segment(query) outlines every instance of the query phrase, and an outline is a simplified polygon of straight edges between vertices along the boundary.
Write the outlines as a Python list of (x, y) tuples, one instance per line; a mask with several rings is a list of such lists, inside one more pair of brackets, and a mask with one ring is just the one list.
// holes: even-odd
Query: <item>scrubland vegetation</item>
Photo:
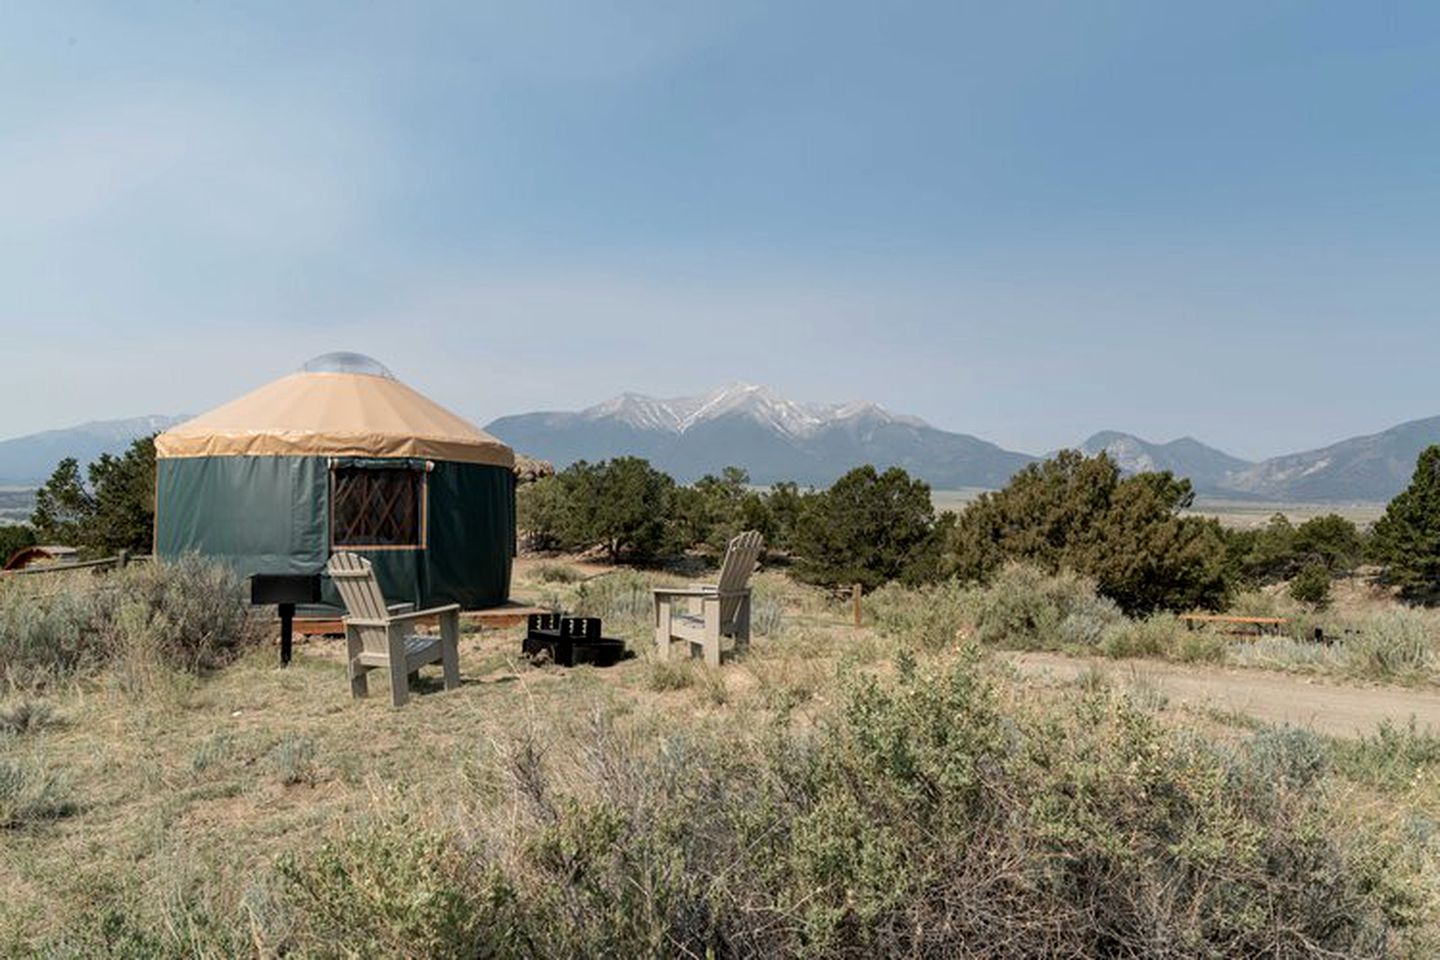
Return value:
[[(1217, 663), (1326, 674), (1354, 679), (1425, 685), (1440, 683), (1440, 611), (1406, 607), (1375, 596), (1323, 611), (1293, 599), (1284, 589), (1243, 593), (1232, 606), (1236, 614), (1287, 618), (1275, 634), (1255, 636), (1234, 633), (1228, 626), (1191, 627), (1168, 611), (1131, 617), (1098, 591), (1095, 581), (1074, 573), (1047, 574), (1033, 567), (1009, 565), (982, 586), (953, 581), (912, 589), (892, 584), (871, 596), (866, 604), (880, 630), (911, 637), (934, 651), (966, 640), (1006, 649), (1041, 650), (1116, 658), (1153, 657), (1185, 663)], [(1314, 640), (1317, 628), (1325, 640)]]
[(796, 578), (823, 586), (877, 589), (887, 584), (986, 583), (1008, 564), (1021, 563), (1051, 574), (1080, 573), (1127, 614), (1138, 617), (1161, 611), (1226, 610), (1257, 590), (1285, 583), (1292, 598), (1312, 611), (1328, 606), (1334, 584), (1372, 562), (1371, 576), (1419, 601), (1440, 570), (1440, 494), (1423, 457), (1413, 487), (1398, 497), (1371, 536), (1338, 514), (1318, 515), (1296, 526), (1281, 514), (1259, 529), (1228, 530), (1214, 520), (1186, 513), (1194, 498), (1188, 482), (1160, 472), (1124, 477), (1111, 459), (1066, 451), (1021, 470), (1003, 490), (981, 494), (957, 514), (932, 510), (929, 487), (898, 469), (858, 468), (822, 492), (781, 484), (763, 492), (749, 488), (745, 472), (733, 468), (684, 487), (634, 457), (577, 465), (519, 490), (519, 528), (528, 546), (536, 551), (601, 549), (608, 560), (654, 565), (696, 549), (718, 552), (735, 532), (753, 528), (765, 534), (772, 562), (785, 561)]
[[(1227, 608), (1244, 592), (1285, 581), (1293, 598), (1316, 610), (1328, 606), (1333, 582), (1371, 561), (1381, 577), (1407, 600), (1428, 603), (1440, 595), (1440, 450), (1439, 446), (1422, 454), (1411, 487), (1395, 498), (1370, 535), (1336, 514), (1317, 516), (1295, 527), (1280, 514), (1262, 529), (1227, 530), (1215, 520), (1186, 514), (1194, 499), (1189, 482), (1161, 472), (1124, 477), (1112, 459), (1066, 451), (1022, 469), (1003, 490), (982, 494), (958, 513), (934, 513), (929, 486), (898, 468), (859, 467), (819, 492), (783, 482), (763, 491), (750, 488), (745, 471), (732, 467), (684, 486), (637, 457), (579, 464), (521, 486), (518, 497), (519, 532), (530, 550), (598, 551), (609, 561), (651, 565), (699, 550), (719, 551), (736, 532), (756, 528), (799, 580), (826, 586), (860, 584), (867, 592), (896, 581), (910, 586), (954, 580), (983, 584), (1009, 562), (1083, 574), (1128, 614)], [(72, 544), (89, 556), (148, 549), (153, 518), (154, 439), (138, 439), (123, 456), (103, 456), (83, 470), (74, 460), (63, 460), (39, 492), (30, 525), (0, 528), (0, 553), (38, 540)]]
[[(524, 565), (516, 593), (601, 616), (643, 655), (606, 671), (520, 665), (516, 630), (465, 635), (462, 691), (415, 698), (405, 710), (350, 698), (335, 643), (302, 646), (291, 670), (276, 671), (271, 648), (253, 647), (236, 581), (198, 562), (110, 573), (27, 603), (6, 583), (7, 691), (0, 714), (1, 952), (47, 956), (1015, 956), (1430, 956), (1439, 944), (1440, 739), (1400, 726), (1350, 741), (1189, 713), (1106, 681), (1037, 687), (988, 652), (996, 647), (1061, 645), (1115, 652), (1161, 630), (1161, 618), (1130, 619), (1084, 577), (1010, 565), (983, 586), (889, 586), (866, 598), (867, 626), (849, 626), (847, 606), (776, 571), (756, 577), (756, 638), (749, 654), (718, 669), (649, 658), (650, 588), (663, 574), (579, 567), (562, 558)], [(1239, 643), (1206, 636), (1228, 658)]]
[[(1123, 479), (1107, 459), (1064, 455), (954, 515), (933, 516), (926, 487), (899, 471), (857, 470), (828, 491), (750, 490), (737, 470), (682, 488), (638, 460), (579, 467), (523, 488), (521, 525), (533, 547), (590, 551), (521, 563), (517, 598), (601, 618), (640, 655), (612, 669), (533, 667), (518, 661), (519, 630), (468, 632), (461, 642), (463, 689), (391, 709), (382, 699), (351, 701), (338, 643), (303, 645), (291, 670), (279, 671), (235, 575), (195, 559), (91, 574), (0, 581), (0, 955), (65, 957), (1106, 956), (1435, 956), (1440, 941), (1440, 740), (1430, 728), (1389, 723), (1347, 740), (1262, 724), (1242, 713), (1187, 707), (1095, 671), (1063, 684), (1019, 674), (1002, 651), (1029, 650), (1311, 672), (1345, 681), (1431, 685), (1440, 679), (1440, 614), (1393, 598), (1425, 599), (1428, 472), (1370, 537), (1333, 516), (1237, 533), (1183, 514), (1189, 487), (1163, 474)], [(738, 529), (761, 528), (774, 551), (754, 583), (754, 644), (718, 670), (650, 655), (653, 585), (689, 579)], [(1197, 607), (1287, 618), (1280, 635), (1250, 638), (1186, 627), (1174, 612)], [(829, 587), (859, 582), (867, 591), (861, 628)]]
[(228, 569), (189, 556), (176, 563), (137, 565), (101, 578), (82, 571), (39, 578), (0, 579), (0, 682), (12, 688), (45, 690), (75, 678), (103, 673), (138, 685), (176, 668), (193, 675), (229, 662), (247, 642), (248, 611), (242, 595), (240, 578)]

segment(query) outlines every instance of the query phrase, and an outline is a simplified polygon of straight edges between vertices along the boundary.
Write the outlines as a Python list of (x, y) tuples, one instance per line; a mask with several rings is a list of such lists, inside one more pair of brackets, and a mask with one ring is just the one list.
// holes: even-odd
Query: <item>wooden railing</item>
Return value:
[(123, 550), (114, 556), (85, 561), (33, 565), (16, 570), (0, 572), (0, 576), (40, 576), (51, 574), (85, 571), (98, 573), (114, 569), (120, 569), (132, 564), (153, 561), (152, 555), (133, 555)]

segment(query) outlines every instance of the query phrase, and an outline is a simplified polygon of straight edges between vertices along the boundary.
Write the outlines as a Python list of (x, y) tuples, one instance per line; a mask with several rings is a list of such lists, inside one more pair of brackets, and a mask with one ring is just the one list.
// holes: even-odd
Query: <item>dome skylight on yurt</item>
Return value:
[(396, 379), (392, 372), (380, 362), (371, 357), (357, 352), (339, 351), (319, 355), (304, 363), (300, 369), (304, 372), (359, 374), (383, 377), (392, 380)]

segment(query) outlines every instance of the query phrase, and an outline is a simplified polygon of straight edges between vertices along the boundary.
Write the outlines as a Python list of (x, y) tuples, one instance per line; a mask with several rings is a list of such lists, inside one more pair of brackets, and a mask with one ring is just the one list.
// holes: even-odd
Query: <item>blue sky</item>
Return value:
[(626, 389), (672, 396), (748, 379), (804, 400), (868, 399), (1020, 450), (1045, 451), (1110, 427), (1160, 440), (1191, 434), (1245, 456), (1269, 456), (1440, 412), (1440, 270), (1440, 6), (1423, 3), (1126, 3), (538, 2), (519, 4), (10, 4), (0, 14), (0, 347), (8, 402), (0, 406), (0, 437), (102, 417), (204, 410), (333, 348), (371, 352), (414, 385), (481, 423), (504, 413), (584, 406)]

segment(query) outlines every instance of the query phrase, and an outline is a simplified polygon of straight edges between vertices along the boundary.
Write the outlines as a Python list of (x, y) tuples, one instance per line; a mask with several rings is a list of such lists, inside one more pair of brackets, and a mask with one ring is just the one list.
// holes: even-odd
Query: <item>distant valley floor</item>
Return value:
[[(1284, 513), (1292, 522), (1299, 523), (1316, 516), (1336, 513), (1364, 528), (1384, 514), (1386, 503), (1360, 502), (1336, 503), (1233, 500), (1226, 498), (1197, 497), (1194, 507), (1188, 512), (1196, 515), (1217, 517), (1224, 526), (1242, 529), (1263, 526), (1275, 513)], [(931, 493), (936, 512), (947, 510), (958, 512), (985, 491), (974, 487), (958, 490), (936, 490)]]
[[(1225, 526), (1236, 528), (1262, 527), (1275, 513), (1282, 513), (1297, 523), (1315, 516), (1336, 513), (1363, 527), (1382, 517), (1386, 505), (1382, 503), (1321, 503), (1254, 501), (1199, 497), (1191, 513), (1218, 518)], [(17, 523), (27, 521), (33, 511), (35, 489), (26, 487), (0, 486), (0, 523)], [(984, 492), (983, 488), (965, 488), (956, 490), (933, 490), (932, 499), (937, 512), (948, 510), (958, 512)]]
[(34, 507), (35, 489), (29, 488), (0, 486), (0, 523), (18, 523), (29, 519)]

